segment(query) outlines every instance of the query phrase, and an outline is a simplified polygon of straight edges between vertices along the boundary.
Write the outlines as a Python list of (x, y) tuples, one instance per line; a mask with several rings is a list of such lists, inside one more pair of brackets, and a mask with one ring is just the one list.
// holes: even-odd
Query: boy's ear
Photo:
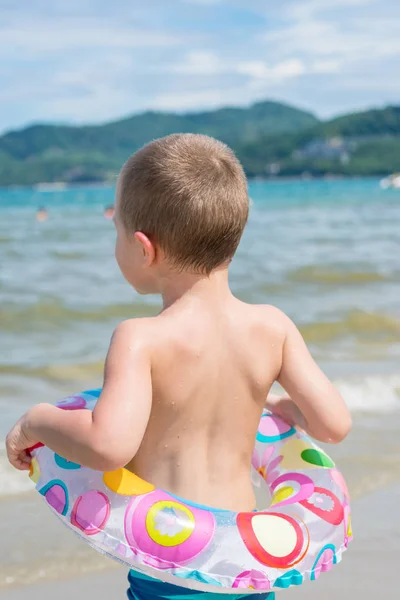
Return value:
[(143, 256), (144, 266), (149, 267), (155, 262), (156, 258), (156, 248), (152, 241), (142, 232), (137, 231), (134, 235), (135, 242), (140, 245)]

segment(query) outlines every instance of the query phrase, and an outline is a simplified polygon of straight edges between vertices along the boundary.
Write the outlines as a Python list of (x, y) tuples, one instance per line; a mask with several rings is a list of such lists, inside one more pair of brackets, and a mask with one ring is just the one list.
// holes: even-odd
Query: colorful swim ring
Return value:
[[(62, 521), (80, 535), (97, 550), (124, 563), (131, 568), (162, 580), (195, 589), (228, 593), (255, 593), (302, 584), (307, 579), (314, 580), (339, 562), (352, 537), (348, 491), (344, 479), (331, 459), (307, 436), (265, 410), (262, 415), (256, 439), (252, 462), (256, 473), (265, 481), (270, 494), (269, 507), (262, 511), (237, 513), (227, 510), (218, 510), (191, 503), (159, 489), (123, 468), (113, 472), (98, 472), (68, 461), (47, 448), (39, 445), (32, 450), (31, 478), (39, 492)], [(87, 391), (60, 401), (58, 407), (65, 410), (93, 409), (100, 394), (101, 389)]]

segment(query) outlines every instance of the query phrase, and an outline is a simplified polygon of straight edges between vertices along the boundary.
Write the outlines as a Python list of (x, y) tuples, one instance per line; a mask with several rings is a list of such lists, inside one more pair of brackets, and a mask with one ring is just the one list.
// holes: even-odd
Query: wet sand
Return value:
[[(342, 563), (329, 573), (321, 575), (318, 581), (277, 593), (278, 599), (284, 597), (295, 600), (333, 600), (339, 598), (346, 600), (375, 600), (378, 596), (385, 600), (394, 600), (398, 598), (398, 583), (400, 576), (398, 565), (400, 554), (400, 520), (398, 510), (400, 503), (400, 485), (393, 485), (379, 490), (353, 503), (353, 518), (355, 538), (344, 558)], [(15, 588), (0, 593), (1, 600), (59, 600), (104, 600), (124, 598), (126, 590), (126, 569), (119, 568), (97, 574)]]

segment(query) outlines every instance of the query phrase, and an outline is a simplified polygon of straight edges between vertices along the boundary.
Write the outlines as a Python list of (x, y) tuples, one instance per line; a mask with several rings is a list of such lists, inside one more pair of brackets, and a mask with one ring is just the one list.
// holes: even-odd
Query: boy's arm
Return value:
[(21, 427), (24, 435), (27, 439), (41, 442), (66, 459), (97, 470), (106, 471), (114, 470), (127, 464), (135, 455), (143, 438), (150, 414), (152, 394), (151, 383), (151, 371), (146, 329), (141, 322), (127, 321), (119, 325), (113, 335), (105, 364), (104, 383), (102, 392), (93, 412), (89, 410), (65, 411), (51, 405), (41, 404), (34, 407), (23, 417)]
[(281, 318), (284, 329), (284, 340), (282, 352), (282, 366), (277, 380), (291, 397), (283, 398), (282, 402), (289, 403), (291, 398), (295, 406), (293, 408), (295, 414), (297, 408), (300, 412), (303, 418), (298, 424), (317, 440), (324, 442), (337, 443), (343, 440), (351, 429), (351, 415), (343, 399), (338, 391), (314, 361), (300, 333), (292, 321), (284, 314), (280, 313)]

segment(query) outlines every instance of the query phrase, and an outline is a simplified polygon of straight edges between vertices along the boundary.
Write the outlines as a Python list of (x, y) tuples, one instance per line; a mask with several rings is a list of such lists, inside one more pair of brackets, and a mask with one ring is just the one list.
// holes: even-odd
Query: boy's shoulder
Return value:
[(157, 317), (142, 317), (138, 318), (133, 318), (125, 320), (119, 323), (113, 332), (112, 341), (117, 341), (124, 343), (124, 342), (130, 346), (135, 345), (149, 345), (152, 339), (152, 334), (155, 328)]
[[(162, 313), (156, 316), (133, 318), (121, 322), (114, 331), (112, 341), (118, 341), (121, 348), (124, 346), (130, 349), (152, 350), (169, 345), (173, 341), (182, 337), (178, 332), (181, 328), (176, 325), (176, 317), (166, 316)], [(266, 336), (270, 339), (271, 335), (278, 344), (283, 343), (290, 331), (296, 328), (290, 318), (280, 309), (272, 305), (264, 304), (249, 304), (241, 302), (242, 308), (236, 315), (237, 322), (253, 332), (258, 332), (262, 337)], [(187, 340), (187, 332), (185, 326), (183, 336)]]
[(156, 327), (159, 327), (161, 322), (160, 315), (153, 315), (155, 316), (137, 317), (130, 318), (120, 322), (117, 326), (115, 331), (123, 331), (127, 333), (131, 333), (140, 334), (149, 330)]
[(289, 328), (293, 326), (293, 323), (289, 317), (280, 309), (272, 305), (265, 304), (249, 305), (256, 319), (259, 320), (262, 325), (268, 329), (273, 329), (276, 333), (280, 333), (285, 336)]

